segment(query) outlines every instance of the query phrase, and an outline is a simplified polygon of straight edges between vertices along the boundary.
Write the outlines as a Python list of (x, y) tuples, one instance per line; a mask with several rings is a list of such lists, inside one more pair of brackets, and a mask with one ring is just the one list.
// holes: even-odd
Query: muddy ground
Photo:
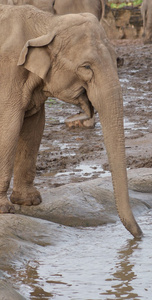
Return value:
[[(109, 168), (103, 138), (101, 126), (99, 120), (98, 114), (95, 115), (95, 128), (91, 129), (81, 128), (75, 128), (69, 129), (65, 124), (65, 119), (70, 116), (80, 112), (79, 108), (55, 99), (49, 99), (46, 104), (46, 124), (37, 163), (37, 170), (36, 185), (43, 189), (63, 185), (67, 183), (84, 181), (93, 178), (101, 177), (108, 174)], [(152, 92), (152, 88), (151, 84), (152, 78), (152, 45), (144, 45), (140, 38), (135, 40), (114, 40), (113, 44), (119, 56), (124, 58), (124, 65), (119, 68), (118, 72), (123, 92), (124, 102), (124, 117), (126, 144), (126, 148), (127, 168), (131, 168), (152, 167), (151, 147), (152, 141), (152, 114), (151, 110), (152, 106), (151, 102)]]

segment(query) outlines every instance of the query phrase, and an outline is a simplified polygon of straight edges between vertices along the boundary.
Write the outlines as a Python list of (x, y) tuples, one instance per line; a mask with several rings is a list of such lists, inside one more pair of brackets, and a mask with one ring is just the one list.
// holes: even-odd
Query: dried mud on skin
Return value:
[[(77, 128), (73, 129), (66, 128), (64, 121), (67, 117), (79, 113), (80, 109), (72, 105), (56, 100), (52, 99), (47, 101), (46, 106), (46, 125), (37, 162), (37, 172), (36, 183), (42, 188), (53, 187), (72, 182), (78, 182), (99, 177), (105, 171), (98, 170), (97, 166), (101, 166), (105, 170), (109, 170), (108, 162), (103, 139), (102, 131), (97, 112), (95, 118), (96, 124), (94, 129)], [(152, 141), (152, 87), (151, 83), (152, 79), (152, 45), (144, 45), (139, 38), (138, 40), (121, 40), (113, 42), (114, 46), (119, 57), (124, 58), (124, 65), (118, 69), (118, 72), (123, 93), (124, 103), (124, 116), (130, 126), (125, 127), (126, 145), (126, 151), (127, 167), (131, 168), (152, 167), (151, 147)], [(92, 172), (88, 174), (86, 170), (80, 177), (81, 168), (81, 164), (91, 167)]]

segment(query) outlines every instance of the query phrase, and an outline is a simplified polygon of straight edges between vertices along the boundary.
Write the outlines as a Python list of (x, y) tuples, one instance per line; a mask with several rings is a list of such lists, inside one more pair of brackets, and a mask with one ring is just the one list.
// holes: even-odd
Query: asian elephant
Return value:
[(104, 15), (105, 11), (105, 0), (55, 0), (54, 3), (54, 8), (56, 13), (60, 15), (72, 13), (75, 13), (88, 12), (93, 14), (100, 20), (103, 15)]
[(54, 1), (56, 0), (0, 0), (0, 4), (11, 5), (32, 5), (42, 10), (52, 12), (50, 13), (55, 13), (54, 10)]
[(89, 12), (93, 14), (100, 20), (101, 18), (105, 13), (105, 0), (58, 0), (0, 0), (0, 4), (11, 5), (32, 5), (42, 10), (47, 11), (61, 15), (65, 14), (74, 13)]
[(10, 198), (12, 203), (16, 203), (20, 205), (37, 205), (42, 201), (39, 191), (34, 187), (33, 183), (35, 176), (37, 155), (43, 132), (45, 119), (44, 104), (48, 96), (55, 97), (81, 106), (87, 114), (91, 117), (93, 107), (98, 111), (100, 118), (111, 170), (117, 209), (121, 220), (134, 237), (141, 237), (142, 232), (135, 220), (130, 207), (128, 193), (125, 157), (125, 148), (123, 124), (123, 102), (120, 84), (118, 78), (114, 51), (107, 39), (103, 29), (96, 17), (89, 13), (58, 16), (37, 9), (31, 6), (14, 6), (0, 5), (0, 90), (0, 190), (0, 213), (13, 212), (13, 206), (7, 198), (7, 192), (14, 168), (13, 192)]
[(141, 6), (141, 12), (143, 20), (143, 25), (144, 33), (143, 31), (144, 42), (147, 43), (151, 43), (152, 41), (152, 1), (150, 0), (143, 0), (143, 2)]

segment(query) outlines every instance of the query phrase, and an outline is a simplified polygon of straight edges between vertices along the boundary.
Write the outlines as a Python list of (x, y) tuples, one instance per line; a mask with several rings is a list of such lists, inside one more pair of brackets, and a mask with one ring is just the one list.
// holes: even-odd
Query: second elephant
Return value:
[(105, 2), (106, 0), (59, 0), (0, 0), (0, 4), (11, 5), (32, 5), (42, 10), (47, 11), (61, 15), (65, 14), (74, 13), (89, 12), (95, 15), (98, 19), (99, 20), (104, 16), (105, 10)]
[(11, 5), (32, 5), (42, 10), (52, 12), (50, 13), (54, 13), (54, 0), (0, 0), (0, 4)]
[(54, 5), (55, 12), (60, 15), (68, 14), (71, 13), (75, 13), (88, 12), (94, 14), (98, 19), (99, 20), (104, 16), (105, 8), (105, 0), (65, 0), (55, 0)]

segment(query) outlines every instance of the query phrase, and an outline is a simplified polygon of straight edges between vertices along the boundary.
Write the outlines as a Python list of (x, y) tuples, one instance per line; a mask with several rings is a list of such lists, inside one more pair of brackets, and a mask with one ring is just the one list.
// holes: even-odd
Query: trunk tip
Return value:
[(133, 228), (127, 228), (132, 235), (133, 235), (136, 240), (141, 240), (142, 239), (144, 235), (141, 229), (137, 223), (136, 224), (135, 228), (131, 229)]
[(142, 231), (138, 225), (139, 228), (138, 233), (134, 235), (134, 238), (137, 240), (141, 240), (144, 236), (143, 232)]

